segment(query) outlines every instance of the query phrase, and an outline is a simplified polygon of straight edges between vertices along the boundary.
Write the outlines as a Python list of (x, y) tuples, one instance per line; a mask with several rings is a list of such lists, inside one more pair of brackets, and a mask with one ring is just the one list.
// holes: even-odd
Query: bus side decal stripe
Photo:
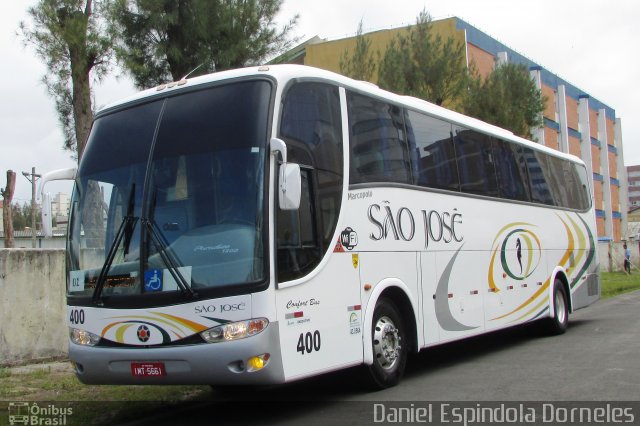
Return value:
[[(564, 266), (570, 258), (574, 250), (575, 241), (572, 233), (568, 226), (560, 216), (557, 216), (563, 224), (565, 228), (567, 234), (568, 242), (568, 246), (563, 256), (558, 263), (560, 266)], [(492, 319), (492, 321), (504, 318), (522, 309), (530, 304), (542, 294), (546, 291), (550, 284), (551, 277), (549, 277), (538, 291), (517, 308), (510, 312), (501, 316)]]
[(593, 236), (588, 226), (584, 220), (578, 215), (577, 217), (581, 220), (587, 231), (588, 235), (589, 245), (589, 249), (588, 253), (587, 258), (585, 262), (579, 272), (571, 283), (569, 288), (573, 289), (576, 286), (580, 279), (587, 271), (591, 265), (595, 256), (595, 245)]
[(518, 307), (510, 312), (501, 316), (494, 318), (490, 321), (498, 320), (506, 317), (522, 309), (530, 304), (542, 294), (546, 291), (549, 286), (550, 282), (550, 277), (544, 283), (538, 290), (536, 293), (529, 298), (522, 304)]
[(172, 315), (164, 313), (157, 313), (157, 315), (173, 320), (196, 332), (200, 332), (206, 330), (208, 327), (190, 320)]
[(537, 305), (532, 308), (527, 312), (525, 314), (514, 320), (511, 322), (516, 322), (521, 320), (525, 318), (530, 315), (537, 310), (538, 310), (546, 303), (548, 303), (548, 296), (547, 298), (543, 298)]
[(125, 323), (125, 324), (118, 328), (115, 334), (115, 336), (116, 342), (123, 343), (124, 343), (124, 335), (127, 329), (128, 329), (135, 324), (132, 323)]
[(462, 247), (461, 245), (449, 261), (438, 282), (436, 291), (435, 308), (435, 312), (438, 322), (442, 328), (447, 331), (462, 331), (475, 329), (479, 326), (468, 326), (457, 321), (450, 310), (448, 301), (449, 297), (448, 286), (452, 269), (456, 259)]

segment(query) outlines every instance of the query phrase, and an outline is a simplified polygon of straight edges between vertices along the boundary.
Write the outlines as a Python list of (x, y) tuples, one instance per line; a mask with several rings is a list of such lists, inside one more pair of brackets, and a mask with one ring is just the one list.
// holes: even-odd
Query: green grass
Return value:
[(62, 369), (42, 366), (42, 368), (31, 372), (18, 372), (7, 367), (0, 367), (0, 424), (4, 424), (3, 401), (9, 402), (24, 401), (30, 402), (37, 401), (59, 402), (58, 407), (73, 406), (73, 415), (69, 420), (70, 424), (110, 424), (137, 419), (141, 412), (153, 412), (169, 404), (189, 400), (196, 401), (209, 398), (211, 394), (211, 388), (207, 386), (150, 386), (84, 385), (77, 379), (70, 368)]
[(4, 367), (0, 366), (0, 379), (9, 377), (11, 374), (11, 372), (9, 368)]
[(629, 275), (623, 272), (605, 272), (601, 273), (602, 293), (602, 298), (605, 299), (640, 289), (640, 273), (636, 271), (636, 273)]

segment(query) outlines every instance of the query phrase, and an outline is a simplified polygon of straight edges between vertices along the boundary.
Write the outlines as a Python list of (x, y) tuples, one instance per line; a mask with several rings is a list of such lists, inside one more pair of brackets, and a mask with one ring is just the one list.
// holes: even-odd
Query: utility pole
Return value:
[(21, 173), (31, 182), (32, 186), (32, 199), (31, 204), (32, 226), (32, 247), (36, 248), (36, 195), (36, 181), (42, 176), (35, 173), (35, 167), (32, 167), (31, 173), (25, 172)]

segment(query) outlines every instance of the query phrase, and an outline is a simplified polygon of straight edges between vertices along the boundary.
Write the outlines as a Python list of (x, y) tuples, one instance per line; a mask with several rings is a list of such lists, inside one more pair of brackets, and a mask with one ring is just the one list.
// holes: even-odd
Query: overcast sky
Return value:
[[(366, 31), (397, 27), (413, 23), (418, 13), (425, 7), (435, 19), (457, 16), (548, 69), (615, 110), (616, 116), (622, 118), (625, 165), (640, 164), (640, 86), (638, 82), (640, 71), (640, 56), (638, 52), (640, 41), (640, 3), (636, 0), (534, 0), (530, 1), (504, 0), (326, 0), (322, 1), (300, 0), (285, 0), (280, 16), (283, 23), (297, 13), (300, 17), (294, 33), (303, 40), (316, 36), (333, 39), (354, 35), (361, 18)], [(21, 203), (31, 199), (31, 185), (21, 174), (35, 166), (38, 173), (75, 165), (69, 153), (62, 150), (62, 138), (52, 100), (47, 95), (41, 81), (45, 68), (35, 56), (32, 49), (24, 47), (15, 33), (20, 21), (25, 20), (27, 7), (36, 1), (4, 1), (0, 22), (0, 90), (2, 94), (0, 108), (0, 187), (6, 186), (6, 170), (12, 169), (18, 173), (14, 200)], [(104, 105), (135, 92), (131, 83), (124, 77), (110, 79), (95, 89), (97, 105)], [(56, 186), (53, 191), (66, 190), (70, 186)]]

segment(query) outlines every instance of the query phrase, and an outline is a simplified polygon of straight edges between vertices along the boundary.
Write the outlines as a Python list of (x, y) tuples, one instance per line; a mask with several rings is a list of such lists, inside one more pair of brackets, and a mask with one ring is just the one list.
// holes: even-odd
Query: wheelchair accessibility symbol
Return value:
[(145, 271), (144, 278), (144, 287), (146, 292), (156, 292), (162, 290), (162, 275), (160, 269), (154, 269)]

